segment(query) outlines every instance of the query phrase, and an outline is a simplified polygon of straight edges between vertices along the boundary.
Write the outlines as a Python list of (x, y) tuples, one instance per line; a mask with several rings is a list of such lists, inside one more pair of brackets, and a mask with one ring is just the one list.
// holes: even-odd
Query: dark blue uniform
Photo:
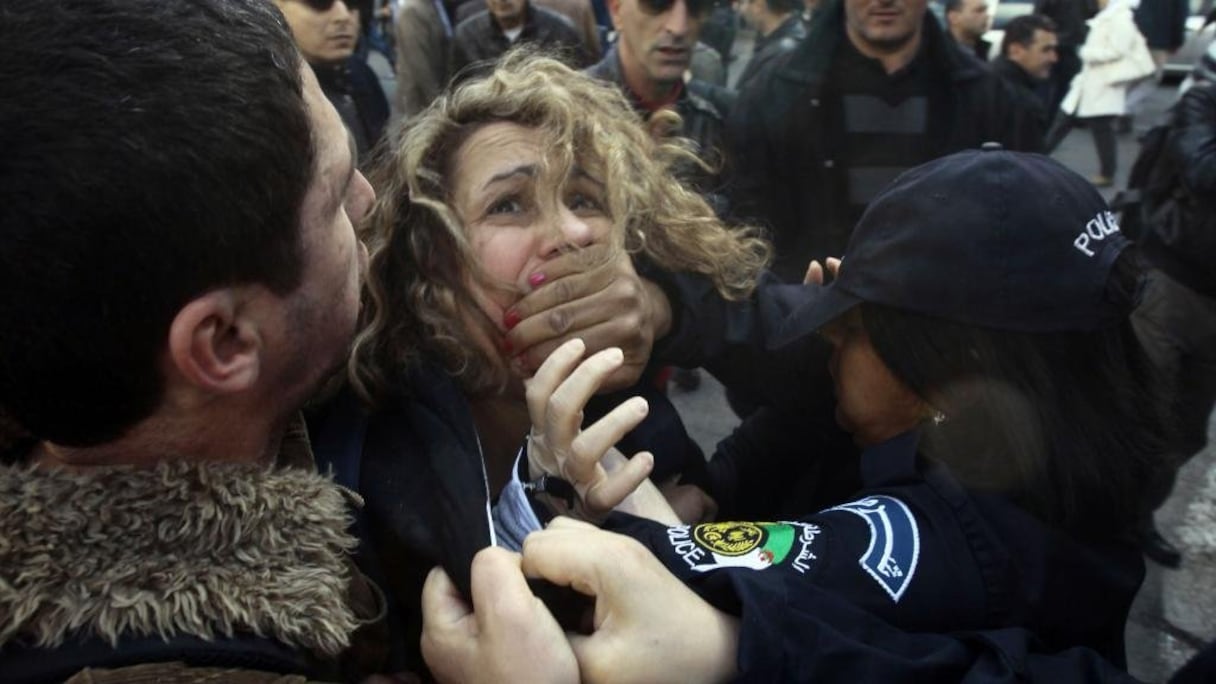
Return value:
[[(608, 527), (642, 541), (677, 575), (713, 605), (741, 617), (739, 666), (756, 677), (804, 678), (820, 672), (850, 671), (862, 676), (899, 673), (902, 680), (917, 671), (916, 662), (930, 669), (973, 662), (975, 643), (987, 652), (1030, 651), (1055, 654), (1079, 646), (1085, 661), (1098, 654), (1116, 664), (1124, 664), (1123, 630), (1130, 605), (1144, 575), (1143, 561), (1134, 545), (1118, 543), (1082, 543), (1045, 525), (1005, 498), (964, 490), (942, 466), (917, 455), (915, 433), (907, 433), (864, 451), (861, 457), (862, 490), (851, 500), (795, 521), (772, 523), (714, 523), (670, 528), (630, 516), (614, 516)], [(982, 632), (974, 642), (952, 636), (909, 635), (913, 632)], [(823, 648), (841, 640), (863, 650)]]

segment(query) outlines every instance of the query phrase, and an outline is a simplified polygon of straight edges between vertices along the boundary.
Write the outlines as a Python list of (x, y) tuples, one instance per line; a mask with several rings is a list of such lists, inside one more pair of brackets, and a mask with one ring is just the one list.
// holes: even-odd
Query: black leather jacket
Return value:
[(1143, 250), (1152, 262), (1176, 280), (1207, 297), (1216, 298), (1216, 273), (1211, 265), (1216, 256), (1216, 147), (1216, 83), (1201, 81), (1188, 90), (1174, 107), (1171, 129), (1165, 152), (1177, 170), (1180, 183), (1174, 194), (1176, 200), (1170, 209), (1179, 212), (1177, 221), (1160, 221), (1142, 239)]
[(1022, 68), (1002, 55), (995, 58), (990, 62), (991, 69), (1004, 79), (1020, 106), (1024, 108), (1039, 137), (1045, 139), (1046, 132), (1051, 122), (1045, 101), (1035, 92), (1040, 85)]
[(313, 70), (324, 93), (337, 110), (354, 137), (359, 156), (360, 162), (366, 161), (369, 152), (383, 136), (389, 116), (389, 106), (378, 78), (370, 67), (360, 57), (352, 57), (339, 65), (313, 66)]

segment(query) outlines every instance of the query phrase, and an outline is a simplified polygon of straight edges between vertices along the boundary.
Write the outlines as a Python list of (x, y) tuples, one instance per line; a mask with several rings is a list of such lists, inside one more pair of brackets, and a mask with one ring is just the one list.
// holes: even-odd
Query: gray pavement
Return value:
[[(1216, 639), (1216, 444), (1212, 444), (1182, 469), (1173, 495), (1157, 514), (1158, 527), (1185, 552), (1182, 568), (1169, 571), (1149, 562), (1145, 583), (1133, 606), (1127, 630), (1129, 669), (1134, 676), (1148, 682), (1163, 682), (1204, 644)], [(691, 392), (672, 387), (670, 395), (694, 437), (708, 456), (716, 443), (739, 423), (725, 401), (721, 386), (704, 372), (702, 386)], [(1077, 129), (1070, 133), (1053, 156), (1087, 178), (1097, 173), (1097, 157), (1089, 130)], [(1176, 86), (1160, 86), (1148, 97), (1135, 128), (1143, 130), (1160, 116), (1176, 98)], [(1118, 137), (1119, 162), (1115, 188), (1103, 191), (1108, 198), (1126, 183), (1126, 176), (1139, 148), (1133, 133)], [(730, 66), (733, 77), (750, 53), (750, 36), (742, 31), (735, 50), (737, 57)], [(1210, 426), (1209, 435), (1216, 433), (1216, 424)]]

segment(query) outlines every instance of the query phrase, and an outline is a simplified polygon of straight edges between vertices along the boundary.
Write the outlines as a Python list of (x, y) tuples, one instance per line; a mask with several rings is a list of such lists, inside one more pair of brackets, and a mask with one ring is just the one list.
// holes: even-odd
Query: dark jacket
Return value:
[[(1046, 654), (1084, 646), (1117, 664), (1123, 664), (1123, 631), (1129, 608), (1144, 575), (1144, 564), (1135, 545), (1082, 543), (1047, 527), (1007, 500), (963, 489), (943, 467), (917, 456), (915, 434), (908, 433), (866, 450), (860, 460), (862, 491), (826, 510), (783, 523), (716, 523), (672, 528), (626, 516), (612, 517), (609, 527), (642, 541), (673, 572), (713, 605), (741, 617), (738, 664), (747, 681), (811, 681), (831, 671), (833, 681), (958, 681), (949, 667), (919, 679), (896, 669), (894, 680), (874, 676), (892, 669), (883, 652), (902, 644), (886, 644), (890, 627), (910, 633), (956, 634), (963, 631), (1023, 629), (1033, 635)], [(863, 630), (847, 649), (824, 648), (868, 614), (885, 621), (889, 627)], [(828, 626), (813, 626), (825, 618)]]
[(990, 68), (1005, 81), (1018, 104), (1027, 113), (1028, 127), (1032, 124), (1039, 139), (1044, 139), (1051, 122), (1045, 103), (1036, 90), (1043, 86), (1022, 68), (1002, 55), (991, 60)]
[(976, 41), (975, 46), (969, 46), (955, 41), (960, 48), (976, 57), (980, 62), (988, 62), (990, 51), (992, 46), (991, 42), (985, 40), (981, 38)]
[(742, 88), (746, 84), (754, 80), (757, 75), (775, 58), (794, 49), (806, 36), (806, 28), (799, 15), (795, 13), (786, 18), (781, 24), (768, 35), (756, 39), (751, 59), (744, 68), (737, 81), (737, 88)]
[(768, 36), (758, 37), (754, 45), (752, 56), (737, 80), (734, 88), (693, 79), (687, 84), (690, 91), (710, 102), (725, 117), (729, 116), (738, 98), (738, 90), (751, 81), (774, 59), (787, 52), (793, 50), (806, 34), (806, 28), (800, 14), (792, 14)]
[(1034, 9), (1035, 13), (1042, 14), (1050, 18), (1057, 25), (1057, 35), (1060, 47), (1076, 48), (1084, 43), (1088, 30), (1087, 20), (1097, 14), (1096, 0), (1036, 0)]
[(481, 451), (469, 406), (456, 384), (438, 369), (423, 367), (410, 372), (400, 395), (385, 400), (376, 412), (368, 413), (348, 389), (310, 418), (309, 429), (318, 463), (332, 466), (337, 481), (359, 492), (366, 503), (356, 519), (356, 531), (360, 539), (359, 565), (384, 590), (390, 609), (387, 617), (394, 637), (393, 670), (422, 670), (419, 644), (421, 629), (421, 587), (430, 568), (441, 564), (459, 587), (468, 592), (471, 559), (476, 552), (490, 544), (493, 524), (489, 514), (490, 494), (483, 467)]
[(508, 39), (487, 9), (477, 13), (457, 25), (454, 31), (451, 65), (452, 73), (462, 77), (461, 70), (473, 63), (495, 61), (515, 45), (527, 43), (551, 52), (573, 68), (583, 68), (592, 63), (589, 54), (578, 33), (569, 20), (557, 13), (528, 3), (525, 9), (525, 22), (521, 33), (514, 42)]
[[(423, 583), (432, 566), (441, 565), (467, 597), (470, 593), (470, 564), (475, 553), (491, 544), (496, 526), (494, 503), (500, 492), (491, 493), (471, 407), (458, 384), (437, 366), (421, 362), (406, 373), (395, 396), (383, 398), (376, 410), (368, 412), (348, 388), (310, 416), (309, 427), (318, 464), (332, 468), (337, 481), (359, 492), (365, 502), (354, 524), (360, 541), (358, 560), (361, 569), (384, 590), (389, 607), (387, 618), (394, 646), (391, 671), (424, 669), (418, 645), (422, 627), (420, 598)], [(613, 401), (597, 396), (585, 411), (587, 422), (599, 419), (628, 396), (643, 395), (652, 407), (645, 421), (617, 444), (625, 454), (648, 450), (656, 455), (655, 482), (692, 472), (686, 480), (698, 484), (696, 468), (704, 472), (704, 456), (682, 427), (671, 403), (652, 389), (636, 386)]]
[(369, 152), (379, 141), (383, 135), (389, 115), (389, 106), (378, 78), (369, 66), (360, 58), (352, 57), (342, 64), (334, 66), (312, 66), (324, 93), (337, 110), (355, 139), (360, 162), (366, 161)]
[(1179, 282), (1208, 297), (1216, 298), (1216, 270), (1212, 267), (1216, 256), (1216, 146), (1216, 83), (1200, 82), (1187, 91), (1175, 106), (1165, 153), (1178, 174), (1179, 184), (1174, 193), (1175, 201), (1167, 204), (1166, 210), (1178, 212), (1174, 220), (1155, 220), (1153, 227), (1143, 238), (1142, 247), (1151, 262)]
[(1186, 36), (1185, 24), (1190, 12), (1189, 2), (1185, 0), (1152, 0), (1140, 3), (1134, 10), (1135, 21), (1150, 49), (1158, 50), (1175, 51), (1183, 45)]
[[(810, 259), (842, 254), (856, 217), (847, 202), (849, 195), (843, 145), (845, 129), (839, 100), (825, 90), (825, 83), (844, 35), (844, 11), (840, 1), (825, 0), (806, 39), (794, 50), (781, 56), (741, 92), (739, 101), (727, 124), (735, 181), (730, 191), (734, 216), (767, 225), (771, 229), (777, 256), (773, 271), (786, 280), (800, 280)], [(935, 93), (929, 102), (929, 156), (906, 160), (912, 165), (995, 140), (1016, 151), (1041, 151), (1043, 142), (1031, 118), (1017, 103), (1006, 84), (948, 39), (932, 15), (927, 13), (923, 22), (921, 52), (916, 59), (923, 59), (935, 76)]]

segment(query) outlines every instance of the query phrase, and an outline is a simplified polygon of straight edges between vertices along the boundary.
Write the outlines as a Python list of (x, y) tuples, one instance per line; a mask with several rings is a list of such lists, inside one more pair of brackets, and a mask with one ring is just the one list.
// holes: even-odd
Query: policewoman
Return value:
[[(834, 657), (831, 672), (865, 677), (882, 658), (861, 662), (844, 651), (824, 653), (822, 622), (813, 635), (798, 627), (804, 619), (827, 620), (856, 608), (901, 631), (940, 633), (1017, 628), (1045, 653), (1083, 646), (1122, 667), (1124, 624), (1145, 569), (1134, 536), (1147, 505), (1140, 493), (1155, 474), (1164, 430), (1150, 367), (1127, 320), (1142, 280), (1136, 257), (1103, 200), (1087, 181), (1047, 157), (1008, 152), (993, 146), (940, 159), (907, 172), (876, 198), (855, 229), (837, 279), (786, 320), (777, 347), (819, 333), (834, 345), (830, 366), (838, 402), (837, 419), (860, 446), (861, 491), (829, 509), (790, 522), (722, 522), (673, 528), (632, 516), (614, 516), (607, 527), (640, 541), (706, 602), (737, 620), (737, 673), (761, 679), (804, 675)], [(530, 536), (524, 550), (524, 570), (544, 575), (565, 563), (561, 580), (580, 587), (578, 554), (615, 536), (560, 527)], [(672, 606), (651, 620), (612, 619), (599, 626), (629, 624), (659, 634), (680, 632), (681, 607)], [(623, 553), (604, 553), (605, 570), (637, 581), (631, 590), (645, 592), (648, 574), (633, 572)], [(582, 585), (597, 587), (597, 615), (613, 610), (611, 589), (588, 578)], [(675, 600), (676, 592), (655, 590), (651, 601)]]

